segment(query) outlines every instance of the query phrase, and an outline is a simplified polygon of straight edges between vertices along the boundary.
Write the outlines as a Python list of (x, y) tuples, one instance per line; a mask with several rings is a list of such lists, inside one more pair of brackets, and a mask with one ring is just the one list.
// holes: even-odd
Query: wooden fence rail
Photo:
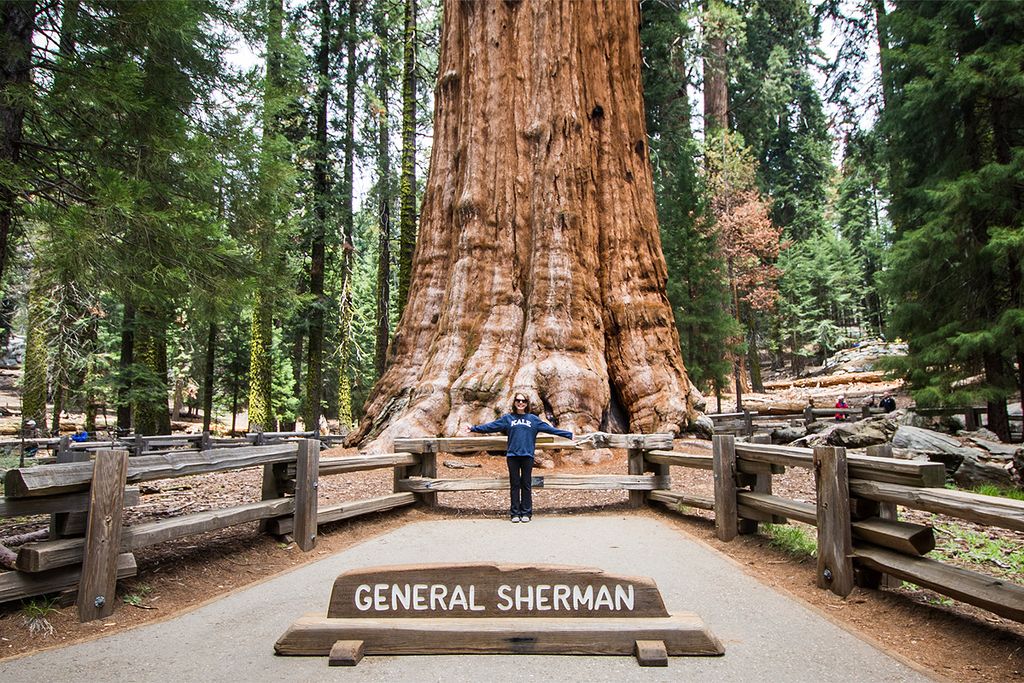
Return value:
[[(422, 456), (404, 453), (320, 459), (320, 443), (307, 439), (273, 445), (222, 447), (200, 452), (185, 450), (130, 458), (127, 451), (98, 451), (95, 461), (62, 463), (9, 470), (5, 476), (5, 497), (0, 500), (0, 517), (42, 514), (82, 514), (84, 534), (51, 532), (50, 540), (29, 542), (18, 548), (13, 571), (0, 573), (0, 602), (78, 587), (80, 619), (87, 620), (107, 616), (114, 605), (113, 581), (136, 574), (134, 551), (163, 542), (259, 520), (267, 533), (291, 534), (300, 548), (307, 551), (315, 547), (318, 525), (411, 504), (417, 499), (413, 493), (399, 492), (377, 498), (320, 506), (317, 499), (319, 477), (378, 468), (402, 468), (419, 465)], [(233, 507), (206, 511), (121, 527), (124, 508), (140, 504), (139, 490), (132, 483), (238, 469), (248, 467), (263, 467), (262, 500)], [(89, 526), (84, 525), (87, 511)]]
[[(436, 454), (504, 451), (505, 437), (397, 439), (395, 453), (319, 459), (319, 442), (310, 439), (272, 445), (240, 445), (198, 452), (190, 450), (128, 458), (125, 452), (99, 451), (95, 462), (71, 462), (12, 470), (5, 475), (6, 498), (0, 502), (0, 516), (29, 514), (80, 515), (87, 509), (92, 520), (84, 537), (57, 533), (48, 540), (24, 544), (17, 552), (16, 570), (0, 574), (0, 601), (82, 585), (79, 608), (83, 619), (104, 615), (113, 580), (135, 573), (134, 551), (161, 542), (245, 522), (260, 521), (265, 532), (292, 535), (304, 551), (315, 546), (318, 525), (417, 503), (434, 505), (438, 493), (506, 489), (508, 478), (438, 478)], [(896, 504), (1015, 530), (1024, 530), (1024, 502), (944, 489), (944, 465), (848, 453), (842, 448), (821, 447), (812, 449), (739, 442), (731, 435), (714, 436), (711, 456), (673, 452), (671, 434), (603, 435), (581, 443), (545, 437), (539, 449), (620, 448), (628, 450), (628, 474), (576, 475), (552, 473), (534, 477), (535, 488), (628, 491), (633, 506), (654, 501), (678, 510), (685, 507), (713, 510), (717, 536), (724, 540), (755, 532), (760, 523), (804, 522), (817, 528), (817, 585), (844, 596), (857, 584), (875, 588), (888, 576), (910, 581), (1014, 619), (1024, 620), (1024, 587), (975, 572), (954, 568), (925, 556), (936, 546), (932, 527), (897, 520)], [(263, 466), (262, 501), (120, 528), (121, 510), (140, 501), (133, 483), (255, 466)], [(393, 470), (393, 493), (366, 500), (319, 506), (317, 495), (319, 477), (381, 468)], [(815, 472), (815, 502), (789, 500), (772, 492), (772, 476), (798, 466)], [(712, 471), (714, 496), (671, 490), (670, 468), (674, 466)]]
[[(1019, 621), (1024, 621), (1024, 587), (973, 571), (957, 568), (923, 556), (936, 547), (932, 527), (898, 520), (895, 514), (895, 504), (1016, 530), (1024, 530), (1024, 501), (944, 489), (944, 467), (938, 463), (925, 463), (881, 457), (847, 454), (843, 448), (820, 447), (812, 449), (737, 442), (731, 435), (714, 436), (713, 457), (655, 450), (644, 455), (651, 463), (713, 470), (715, 498), (670, 491), (653, 491), (648, 498), (677, 510), (686, 505), (715, 512), (716, 533), (721, 540), (732, 540), (737, 534), (752, 533), (760, 521), (783, 523), (790, 519), (817, 527), (818, 585), (845, 597), (855, 584), (876, 588), (886, 575), (906, 580)], [(752, 465), (813, 468), (816, 485), (815, 503), (787, 500), (758, 489), (758, 479), (771, 474), (752, 475)]]

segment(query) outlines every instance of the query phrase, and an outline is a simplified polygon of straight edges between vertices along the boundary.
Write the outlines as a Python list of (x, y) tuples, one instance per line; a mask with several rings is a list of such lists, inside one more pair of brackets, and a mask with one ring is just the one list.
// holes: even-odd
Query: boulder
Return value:
[(864, 448), (868, 446), (888, 443), (896, 431), (897, 427), (894, 421), (884, 418), (878, 417), (852, 422), (838, 422), (828, 437), (828, 444), (850, 448)]
[(709, 417), (707, 415), (701, 414), (692, 424), (688, 431), (698, 436), (698, 437), (710, 439), (715, 432), (714, 421)]
[(775, 444), (788, 444), (807, 435), (807, 429), (802, 426), (793, 426), (774, 430), (771, 434), (771, 442)]
[(972, 488), (985, 484), (992, 484), (1004, 489), (1014, 488), (1019, 484), (1014, 467), (1014, 455), (994, 454), (982, 449), (967, 449), (968, 451), (953, 476), (954, 481), (960, 486), (966, 488)]
[(906, 452), (910, 459), (927, 460), (935, 462), (942, 462), (945, 466), (948, 474), (954, 474), (965, 458), (971, 455), (971, 449), (962, 445), (959, 440), (933, 430), (905, 425), (901, 425), (896, 431), (892, 441), (894, 448)]

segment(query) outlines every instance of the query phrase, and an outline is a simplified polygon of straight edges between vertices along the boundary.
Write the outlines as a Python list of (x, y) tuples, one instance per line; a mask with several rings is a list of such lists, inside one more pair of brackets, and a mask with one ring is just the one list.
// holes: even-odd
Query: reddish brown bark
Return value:
[(375, 448), (387, 448), (396, 436), (448, 434), (506, 411), (513, 390), (529, 393), (537, 412), (574, 431), (629, 429), (640, 431), (681, 430), (696, 416), (665, 287), (666, 269), (658, 232), (642, 103), (637, 3), (575, 1), (469, 2), (446, 0), (435, 114), (434, 142), (408, 301), (392, 344), (389, 367), (374, 389), (354, 441), (376, 440)]

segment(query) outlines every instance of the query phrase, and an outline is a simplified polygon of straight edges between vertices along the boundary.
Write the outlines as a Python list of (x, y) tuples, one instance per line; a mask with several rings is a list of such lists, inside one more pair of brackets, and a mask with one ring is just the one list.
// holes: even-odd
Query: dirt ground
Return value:
[[(505, 491), (438, 494), (438, 508), (402, 509), (321, 527), (317, 548), (304, 554), (293, 544), (260, 534), (253, 523), (146, 548), (136, 553), (140, 574), (119, 584), (120, 605), (111, 618), (86, 624), (77, 623), (74, 605), (57, 603), (44, 612), (53, 632), (31, 634), (25, 620), (31, 609), (17, 603), (0, 604), (0, 659), (73, 643), (170, 617), (284, 571), (341, 550), (408, 523), (429, 519), (467, 517), (506, 517)], [(684, 515), (656, 504), (636, 513), (653, 517), (733, 558), (744, 571), (802, 601), (839, 624), (938, 677), (956, 681), (997, 681), (1024, 680), (1024, 626), (927, 591), (909, 588), (877, 591), (857, 589), (845, 600), (816, 588), (814, 558), (788, 554), (757, 533), (725, 544), (716, 539), (710, 513), (691, 511)], [(238, 504), (259, 498), (260, 471), (253, 469), (148, 483), (143, 489), (141, 504), (131, 509), (126, 524)], [(627, 493), (536, 489), (535, 514), (620, 514), (627, 509)], [(319, 495), (322, 503), (361, 499), (391, 492), (392, 471), (384, 470), (323, 477)], [(472, 457), (439, 456), (439, 477), (499, 476), (505, 473), (503, 458), (483, 455)], [(537, 473), (625, 473), (625, 452), (611, 452), (603, 461), (584, 465), (578, 456), (555, 458), (555, 467)], [(806, 471), (792, 470), (774, 478), (775, 493), (802, 500), (813, 500), (813, 481)], [(711, 473), (673, 468), (673, 489), (708, 494), (712, 491)], [(45, 517), (8, 520), (0, 526), (0, 538), (42, 527)], [(676, 449), (707, 453), (708, 443), (678, 441)], [(1005, 533), (1004, 540), (1010, 546), (1024, 548), (1024, 534)], [(325, 457), (341, 456), (355, 451), (336, 449), (324, 453)]]

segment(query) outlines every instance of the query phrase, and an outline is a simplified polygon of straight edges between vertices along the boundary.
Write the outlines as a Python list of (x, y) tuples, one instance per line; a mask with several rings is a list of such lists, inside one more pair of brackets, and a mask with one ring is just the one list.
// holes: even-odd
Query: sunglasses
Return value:
[(517, 398), (513, 400), (516, 403), (527, 403), (527, 399), (523, 398)]

